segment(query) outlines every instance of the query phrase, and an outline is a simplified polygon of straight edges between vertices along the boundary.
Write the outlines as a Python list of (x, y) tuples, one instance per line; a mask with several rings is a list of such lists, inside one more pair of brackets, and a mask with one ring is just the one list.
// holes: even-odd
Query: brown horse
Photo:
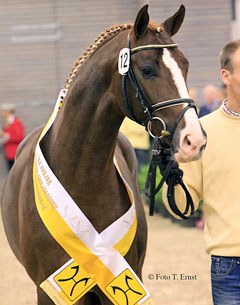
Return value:
[[(171, 36), (178, 31), (184, 18), (185, 10), (183, 6), (171, 17), (161, 24), (149, 22), (148, 6), (144, 6), (139, 12), (134, 25), (127, 24), (114, 26), (102, 33), (76, 63), (65, 85), (68, 91), (61, 109), (57, 116), (53, 125), (41, 141), (41, 148), (49, 165), (61, 183), (94, 226), (97, 231), (101, 232), (129, 209), (130, 201), (126, 189), (115, 168), (113, 158), (115, 152), (125, 168), (125, 175), (131, 182), (136, 199), (136, 209), (138, 226), (135, 238), (125, 258), (140, 278), (146, 249), (147, 227), (136, 175), (136, 161), (133, 150), (124, 136), (119, 133), (120, 125), (126, 115), (146, 125), (151, 132), (160, 136), (162, 129), (170, 129), (178, 118), (172, 139), (172, 147), (173, 157), (179, 161), (189, 161), (199, 157), (206, 140), (194, 109), (188, 109), (179, 117), (179, 113), (183, 111), (189, 98), (185, 82), (189, 63), (173, 42)], [(45, 279), (70, 259), (66, 253), (49, 233), (38, 214), (34, 197), (32, 171), (35, 148), (42, 128), (38, 128), (24, 141), (19, 149), (15, 164), (10, 172), (5, 184), (1, 201), (3, 222), (9, 243), (14, 253), (36, 285), (39, 305), (47, 305), (54, 304), (39, 286)], [(131, 77), (126, 77), (122, 88), (122, 77), (118, 72), (118, 53), (126, 46), (132, 50), (130, 63)], [(96, 285), (92, 290), (79, 300), (76, 304), (112, 304)], [(150, 108), (163, 103), (164, 107)], [(170, 100), (170, 105), (164, 103)], [(179, 102), (173, 105), (174, 100)]]

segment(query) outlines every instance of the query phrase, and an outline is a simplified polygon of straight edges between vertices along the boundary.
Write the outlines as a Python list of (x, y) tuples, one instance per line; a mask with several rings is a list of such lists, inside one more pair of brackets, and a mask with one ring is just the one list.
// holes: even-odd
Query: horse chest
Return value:
[(100, 188), (98, 186), (94, 186), (94, 184), (88, 184), (88, 186), (82, 188), (82, 191), (76, 190), (77, 195), (73, 197), (78, 206), (86, 216), (91, 222), (98, 232), (102, 231), (111, 224), (122, 216), (128, 210), (131, 205), (131, 203), (125, 187), (120, 179), (117, 179), (116, 183), (113, 183), (113, 180), (105, 183), (107, 184), (104, 187)]

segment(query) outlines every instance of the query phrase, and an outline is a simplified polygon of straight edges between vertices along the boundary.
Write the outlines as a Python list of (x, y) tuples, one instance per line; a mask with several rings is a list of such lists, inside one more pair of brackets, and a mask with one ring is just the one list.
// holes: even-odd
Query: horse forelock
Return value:
[(68, 77), (65, 83), (64, 88), (67, 89), (69, 88), (71, 83), (75, 77), (78, 71), (81, 66), (85, 61), (87, 59), (101, 46), (102, 46), (105, 41), (109, 38), (111, 37), (112, 38), (118, 34), (123, 31), (131, 28), (133, 24), (128, 23), (124, 24), (114, 25), (108, 28), (104, 31), (100, 33), (94, 41), (85, 51), (77, 60), (74, 64), (72, 69), (68, 76)]
[(157, 23), (153, 21), (150, 21), (148, 27), (152, 32), (156, 32), (160, 33), (164, 31), (164, 28), (162, 24)]

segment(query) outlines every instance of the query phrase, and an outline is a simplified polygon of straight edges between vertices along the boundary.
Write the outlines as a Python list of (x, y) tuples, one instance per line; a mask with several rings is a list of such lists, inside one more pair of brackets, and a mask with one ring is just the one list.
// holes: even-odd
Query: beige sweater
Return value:
[[(201, 160), (180, 165), (184, 172), (184, 180), (192, 196), (196, 210), (200, 200), (203, 199), (204, 203), (203, 207), (205, 218), (205, 223), (204, 234), (207, 252), (213, 255), (226, 256), (236, 256), (240, 257), (240, 118), (227, 115), (221, 108), (202, 118), (201, 122), (206, 132), (208, 137), (206, 150), (204, 152)], [(181, 211), (184, 211), (184, 204), (183, 195), (180, 189), (176, 186), (176, 201)], [(164, 192), (163, 198), (167, 208), (166, 197)]]
[(150, 142), (149, 135), (146, 131), (144, 127), (140, 125), (126, 117), (123, 122), (121, 126), (120, 130), (128, 139), (134, 148), (137, 149), (149, 150), (150, 148)]

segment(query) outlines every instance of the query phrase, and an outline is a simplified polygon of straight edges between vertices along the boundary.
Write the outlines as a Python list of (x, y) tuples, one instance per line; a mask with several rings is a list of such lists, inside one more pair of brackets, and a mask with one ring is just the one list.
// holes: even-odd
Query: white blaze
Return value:
[[(199, 156), (199, 150), (202, 145), (206, 143), (206, 139), (205, 139), (199, 122), (198, 117), (194, 109), (190, 108), (185, 112), (184, 116), (186, 124), (185, 128), (181, 130), (180, 135), (179, 152), (175, 153), (175, 160), (179, 162), (184, 162), (189, 161)], [(182, 72), (177, 63), (168, 50), (164, 47), (162, 59), (165, 65), (170, 71), (174, 82), (178, 91), (180, 98), (189, 98), (189, 96), (185, 81)], [(184, 108), (187, 105), (183, 105)]]
[(183, 77), (182, 72), (174, 58), (171, 55), (167, 48), (164, 48), (163, 50), (163, 54), (162, 59), (165, 65), (170, 71), (172, 75), (172, 77), (177, 88), (180, 96), (180, 98), (189, 98), (189, 96), (185, 81)]

